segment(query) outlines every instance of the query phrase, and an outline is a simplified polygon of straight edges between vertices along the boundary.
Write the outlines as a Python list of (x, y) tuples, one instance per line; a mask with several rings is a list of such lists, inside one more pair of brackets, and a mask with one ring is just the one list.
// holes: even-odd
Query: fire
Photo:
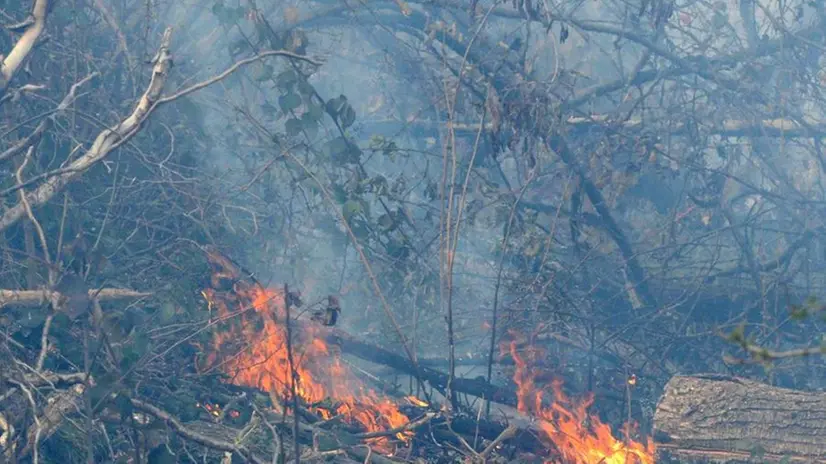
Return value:
[[(209, 255), (213, 264), (224, 269), (213, 274), (212, 287), (203, 291), (210, 309), (221, 323), (220, 330), (214, 331), (210, 353), (207, 359), (208, 366), (219, 369), (228, 376), (233, 384), (258, 388), (268, 392), (287, 409), (292, 405), (291, 361), (287, 347), (288, 334), (284, 291), (246, 284), (226, 271), (227, 263), (221, 256)], [(341, 360), (339, 353), (328, 346), (321, 335), (322, 328), (311, 323), (299, 324), (293, 320), (292, 328), (292, 362), (295, 373), (295, 391), (300, 403), (324, 419), (337, 418), (352, 424), (360, 424), (367, 432), (380, 432), (404, 426), (409, 421), (392, 400), (366, 387)], [(389, 439), (382, 437), (371, 441), (378, 450), (389, 452), (393, 449)], [(412, 435), (409, 431), (395, 434), (401, 441), (408, 441)], [(227, 279), (232, 280), (231, 289), (219, 290)]]
[[(369, 432), (380, 432), (402, 428), (410, 422), (394, 400), (367, 387), (342, 361), (340, 353), (325, 343), (322, 326), (308, 322), (299, 323), (293, 319), (288, 332), (286, 303), (296, 297), (281, 290), (265, 288), (239, 280), (232, 263), (217, 254), (210, 254), (210, 260), (215, 267), (211, 287), (203, 291), (212, 320), (220, 322), (219, 330), (214, 331), (207, 361), (208, 369), (217, 369), (229, 376), (231, 383), (257, 388), (269, 392), (279, 407), (292, 408), (293, 390), (301, 405), (325, 419), (336, 419), (359, 426)], [(518, 411), (535, 416), (544, 442), (557, 452), (546, 463), (587, 464), (654, 464), (654, 447), (652, 441), (642, 444), (630, 439), (620, 440), (614, 437), (609, 426), (587, 411), (593, 402), (593, 398), (578, 402), (567, 397), (562, 391), (560, 381), (551, 382), (554, 403), (543, 402), (546, 392), (536, 369), (531, 369), (544, 353), (535, 348), (518, 350), (516, 341), (502, 345), (503, 353), (509, 353), (516, 365), (513, 379), (517, 385)], [(387, 436), (369, 440), (376, 450), (393, 454), (393, 444)], [(427, 407), (428, 403), (410, 395), (404, 399), (413, 406)], [(409, 442), (414, 433), (405, 430), (394, 435), (401, 441)], [(211, 414), (220, 416), (220, 408), (204, 406)], [(287, 348), (288, 333), (291, 335), (292, 359)], [(628, 379), (629, 385), (636, 384), (636, 376)]]
[(562, 391), (562, 383), (557, 380), (551, 383), (554, 399), (552, 404), (542, 403), (546, 392), (536, 384), (537, 372), (528, 366), (543, 355), (542, 351), (532, 346), (518, 351), (516, 341), (512, 341), (506, 346), (515, 364), (513, 379), (517, 386), (518, 410), (536, 417), (543, 440), (558, 451), (559, 459), (546, 461), (546, 463), (563, 462), (567, 464), (654, 464), (654, 445), (650, 440), (645, 445), (629, 439), (619, 440), (613, 436), (610, 426), (601, 422), (597, 415), (589, 414), (588, 409), (593, 403), (593, 396), (578, 402), (567, 397)]
[(429, 406), (430, 405), (426, 402), (421, 400), (415, 396), (414, 395), (410, 395), (405, 398), (406, 399), (407, 399), (409, 403), (415, 406), (421, 407), (424, 408)]

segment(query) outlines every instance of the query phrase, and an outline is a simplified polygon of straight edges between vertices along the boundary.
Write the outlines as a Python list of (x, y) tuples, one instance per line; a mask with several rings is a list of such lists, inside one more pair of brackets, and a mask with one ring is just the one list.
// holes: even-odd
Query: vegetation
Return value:
[[(204, 404), (249, 403), (236, 418), (220, 412), (220, 423), (244, 427), (270, 398), (243, 391), (224, 375), (198, 369), (219, 330), (206, 289), (216, 284), (209, 253), (227, 255), (257, 283), (304, 301), (296, 312), (318, 310), (332, 294), (341, 302), (339, 326), (355, 337), (448, 375), (444, 401), (454, 413), (482, 410), (473, 399), (456, 394), (454, 380), (482, 377), (487, 384), (510, 385), (515, 368), (501, 356), (512, 341), (522, 350), (543, 349), (536, 365), (564, 380), (568, 393), (593, 392), (605, 422), (620, 424), (632, 416), (646, 432), (659, 394), (673, 374), (712, 372), (749, 377), (793, 389), (822, 389), (826, 378), (823, 297), (825, 277), (826, 6), (820, 1), (523, 0), (503, 1), (179, 0), (1, 2), (0, 157), (0, 459), (46, 462), (159, 462), (254, 457), (256, 446), (279, 442), (274, 459), (285, 459), (286, 432), (270, 423), (256, 439), (220, 438), (186, 424), (213, 415)], [(422, 384), (371, 371), (376, 382), (406, 393), (422, 393)], [(478, 459), (493, 452), (474, 443), (460, 453)]]

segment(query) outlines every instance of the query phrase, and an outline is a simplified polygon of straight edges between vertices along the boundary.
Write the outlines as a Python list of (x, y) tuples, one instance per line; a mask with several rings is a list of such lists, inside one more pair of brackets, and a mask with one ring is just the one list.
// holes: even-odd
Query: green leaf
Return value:
[(343, 137), (336, 137), (335, 139), (331, 140), (324, 144), (322, 148), (322, 152), (326, 155), (332, 158), (336, 158), (348, 150), (348, 144), (347, 140)]
[(297, 108), (301, 105), (301, 98), (298, 94), (291, 92), (287, 93), (287, 94), (280, 96), (278, 100), (280, 108), (284, 113), (288, 113), (293, 110)]
[(380, 175), (376, 175), (371, 181), (371, 184), (373, 189), (373, 193), (377, 195), (386, 195), (389, 191), (389, 184), (385, 177)]
[(362, 156), (362, 150), (350, 142), (345, 138), (340, 136), (334, 139), (329, 141), (322, 146), (322, 153), (333, 161), (340, 164), (357, 164)]
[(354, 200), (348, 200), (343, 204), (342, 209), (342, 213), (345, 219), (349, 222), (355, 216), (363, 211), (361, 202)]
[(322, 116), (324, 116), (324, 109), (319, 104), (314, 102), (307, 103), (307, 112), (303, 114), (308, 118), (312, 118), (315, 121), (320, 121)]
[(115, 399), (115, 404), (118, 411), (122, 420), (126, 420), (132, 417), (133, 411), (134, 413), (134, 408), (129, 397), (123, 393), (119, 393)]
[(165, 443), (162, 443), (154, 448), (150, 451), (147, 457), (148, 464), (173, 464), (178, 462), (177, 456), (173, 455), (170, 451)]
[(344, 95), (340, 95), (339, 97), (331, 99), (326, 103), (325, 108), (328, 113), (331, 117), (336, 118), (347, 103), (347, 99)]
[(342, 108), (339, 113), (339, 118), (342, 128), (346, 129), (354, 123), (356, 118), (356, 114), (354, 110), (351, 105), (345, 104)]
[(212, 6), (211, 11), (214, 15), (220, 17), (223, 12), (225, 8), (222, 1), (218, 1)]
[(382, 229), (386, 231), (390, 231), (395, 225), (395, 221), (391, 215), (387, 214), (383, 214), (377, 220), (378, 224)]
[(137, 334), (132, 343), (124, 347), (123, 352), (123, 357), (121, 361), (121, 367), (124, 371), (130, 368), (148, 352), (151, 340), (146, 334)]
[(266, 102), (260, 105), (261, 112), (262, 111), (267, 116), (272, 117), (277, 113), (278, 109), (270, 103)]
[(36, 309), (27, 309), (21, 312), (21, 317), (16, 318), (15, 322), (20, 325), (21, 328), (28, 329), (33, 329), (39, 326), (45, 322), (46, 312), (38, 308)]
[(161, 306), (159, 313), (161, 323), (167, 323), (172, 320), (175, 316), (177, 311), (176, 310), (175, 305), (169, 302), (164, 302)]
[(396, 240), (391, 240), (386, 247), (387, 252), (389, 256), (395, 259), (402, 260), (406, 259), (410, 254), (410, 249), (405, 244), (400, 242)]
[(298, 81), (297, 90), (301, 95), (309, 97), (315, 94), (315, 89), (306, 79), (302, 79)]
[(805, 307), (801, 307), (793, 305), (790, 312), (790, 317), (792, 320), (799, 321), (806, 319), (809, 315), (809, 310)]
[(298, 75), (295, 70), (290, 69), (279, 74), (276, 79), (276, 86), (283, 90), (291, 90), (293, 85), (298, 81)]
[(295, 136), (299, 135), (302, 131), (303, 127), (302, 121), (296, 118), (290, 118), (285, 123), (285, 130), (289, 136)]
[(211, 9), (212, 12), (217, 18), (222, 25), (232, 25), (244, 17), (244, 7), (228, 8), (220, 1), (215, 3)]
[(333, 184), (332, 189), (333, 197), (338, 203), (343, 205), (348, 199), (348, 195), (345, 189), (341, 185), (337, 184)]
[(317, 134), (318, 130), (318, 124), (317, 119), (313, 118), (309, 113), (310, 112), (305, 112), (301, 117), (301, 122), (302, 126), (307, 133), (308, 137), (313, 137)]
[(722, 29), (728, 25), (728, 20), (727, 16), (719, 11), (715, 11), (712, 18), (712, 27), (715, 29)]

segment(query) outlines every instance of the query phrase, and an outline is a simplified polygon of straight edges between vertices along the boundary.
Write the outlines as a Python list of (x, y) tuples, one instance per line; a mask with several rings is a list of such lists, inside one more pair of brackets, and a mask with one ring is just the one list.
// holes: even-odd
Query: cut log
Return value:
[(826, 393), (808, 392), (779, 388), (744, 379), (714, 375), (674, 376), (667, 385), (654, 415), (654, 437), (657, 447), (657, 463), (676, 462), (762, 462), (787, 462), (826, 463)]

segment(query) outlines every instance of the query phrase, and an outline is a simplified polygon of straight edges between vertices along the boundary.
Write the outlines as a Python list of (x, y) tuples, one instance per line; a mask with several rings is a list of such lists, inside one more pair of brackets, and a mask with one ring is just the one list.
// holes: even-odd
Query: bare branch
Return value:
[[(158, 106), (168, 103), (208, 86), (225, 78), (244, 66), (269, 56), (283, 56), (301, 60), (317, 65), (319, 62), (303, 56), (282, 50), (268, 51), (238, 62), (223, 72), (211, 78), (179, 91), (172, 95), (162, 98), (160, 96), (172, 63), (169, 47), (171, 36), (171, 28), (167, 28), (155, 59), (153, 73), (148, 89), (141, 98), (132, 114), (115, 127), (102, 131), (88, 151), (69, 165), (65, 170), (51, 178), (27, 196), (33, 209), (43, 205), (68, 184), (98, 162), (105, 158), (110, 152), (130, 139), (141, 129), (142, 124)], [(0, 218), (0, 231), (3, 231), (21, 219), (25, 214), (25, 206), (19, 203), (6, 211)]]
[(86, 388), (82, 383), (78, 383), (66, 390), (59, 391), (49, 398), (41, 416), (36, 418), (36, 424), (29, 428), (27, 432), (27, 443), (25, 447), (21, 452), (20, 457), (24, 457), (30, 452), (35, 451), (38, 444), (53, 434), (62, 422), (65, 416), (79, 410), (79, 401)]
[[(725, 119), (718, 124), (705, 126), (704, 130), (711, 134), (729, 137), (742, 136), (787, 137), (826, 137), (826, 125), (813, 120), (799, 121), (789, 118), (772, 118), (774, 119), (751, 120)], [(658, 133), (673, 135), (685, 135), (691, 129), (687, 123), (680, 121), (666, 128), (649, 125), (655, 121), (645, 121), (639, 118), (617, 120), (615, 115), (594, 114), (589, 116), (573, 116), (566, 119), (565, 124), (573, 131), (581, 130), (585, 131), (598, 130), (599, 126), (609, 126), (613, 128), (627, 130), (641, 130), (657, 127)], [(369, 121), (370, 126), (379, 130), (383, 127), (419, 127), (436, 129), (445, 122), (422, 119), (415, 119), (411, 121), (385, 119)], [(495, 132), (494, 123), (487, 123), (482, 126), (477, 123), (452, 122), (452, 128), (457, 135), (476, 136), (481, 126), (486, 132)]]
[(77, 89), (95, 77), (100, 73), (94, 72), (76, 83), (72, 85), (68, 93), (56, 108), (47, 117), (42, 120), (31, 134), (11, 147), (0, 153), (0, 161), (4, 160), (16, 155), (29, 146), (37, 142), (54, 121), (59, 112), (64, 111), (73, 103), (77, 96)]
[[(139, 101), (131, 115), (115, 127), (102, 131), (98, 136), (88, 151), (69, 165), (70, 170), (50, 179), (28, 195), (30, 204), (33, 208), (43, 205), (70, 182), (96, 163), (106, 157), (113, 149), (126, 141), (139, 131), (143, 122), (154, 107), (159, 98), (172, 63), (172, 59), (169, 51), (172, 28), (167, 28), (162, 39), (160, 48), (156, 56), (152, 76), (148, 88)], [(6, 229), (21, 219), (25, 213), (25, 207), (21, 202), (6, 211), (0, 219), (0, 231)]]
[(256, 456), (244, 446), (240, 444), (236, 444), (206, 436), (185, 426), (181, 421), (168, 412), (158, 407), (140, 400), (135, 399), (131, 399), (131, 402), (134, 407), (147, 413), (163, 421), (180, 435), (189, 440), (210, 448), (220, 450), (232, 452), (236, 452), (253, 462), (262, 464), (265, 462)]
[(172, 95), (160, 99), (157, 103), (158, 105), (170, 102), (211, 85), (224, 79), (235, 72), (242, 67), (270, 56), (281, 56), (299, 60), (318, 66), (322, 63), (305, 56), (282, 50), (271, 50), (258, 53), (252, 57), (240, 61), (234, 64), (221, 73), (210, 78), (179, 91)]
[(8, 86), (10, 81), (21, 67), (23, 62), (28, 56), (40, 37), (45, 27), (49, 1), (47, 0), (35, 0), (29, 23), (23, 34), (6, 58), (4, 59), (0, 68), (0, 94), (4, 93)]
[[(0, 289), (0, 308), (13, 305), (24, 306), (35, 306), (41, 304), (45, 301), (54, 301), (62, 296), (59, 292), (46, 290), (16, 290)], [(113, 288), (105, 288), (101, 289), (90, 289), (88, 292), (90, 298), (95, 298), (103, 300), (114, 300), (121, 299), (142, 298), (152, 296), (151, 292), (141, 292), (127, 289)]]

